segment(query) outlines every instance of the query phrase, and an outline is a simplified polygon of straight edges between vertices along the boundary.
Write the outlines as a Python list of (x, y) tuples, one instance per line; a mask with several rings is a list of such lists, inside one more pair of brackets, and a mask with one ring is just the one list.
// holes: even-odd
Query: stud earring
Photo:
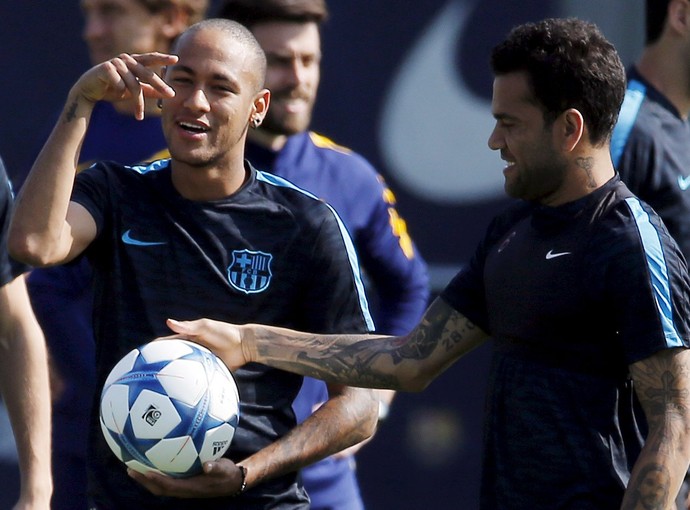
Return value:
[(258, 128), (261, 123), (261, 120), (257, 117), (253, 117), (251, 120), (251, 127), (255, 129)]
[(162, 109), (163, 103), (162, 104), (162, 100), (163, 99), (159, 98), (156, 103), (156, 106), (160, 109)]

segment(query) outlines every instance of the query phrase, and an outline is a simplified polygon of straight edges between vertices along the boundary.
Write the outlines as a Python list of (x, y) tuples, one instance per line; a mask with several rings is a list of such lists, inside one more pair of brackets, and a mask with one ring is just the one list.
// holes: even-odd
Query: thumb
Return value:
[(176, 333), (190, 336), (194, 335), (194, 329), (192, 325), (194, 323), (191, 321), (179, 321), (168, 317), (166, 323), (170, 329)]

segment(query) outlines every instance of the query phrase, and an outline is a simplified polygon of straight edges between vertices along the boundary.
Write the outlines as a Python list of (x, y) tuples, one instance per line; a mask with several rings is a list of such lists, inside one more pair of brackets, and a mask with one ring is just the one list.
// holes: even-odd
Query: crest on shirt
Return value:
[(272, 259), (272, 255), (260, 251), (244, 250), (234, 250), (232, 253), (233, 260), (227, 270), (229, 283), (236, 289), (247, 294), (262, 292), (267, 289), (270, 283), (272, 275), (270, 267)]

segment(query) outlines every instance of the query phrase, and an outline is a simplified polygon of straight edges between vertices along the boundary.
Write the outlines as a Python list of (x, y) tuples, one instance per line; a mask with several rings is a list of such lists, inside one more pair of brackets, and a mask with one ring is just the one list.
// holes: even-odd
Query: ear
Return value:
[(581, 142), (585, 129), (585, 125), (583, 116), (576, 108), (569, 108), (563, 112), (556, 120), (556, 124), (555, 135), (560, 136), (560, 144), (563, 149), (567, 151), (572, 151)]
[(667, 22), (671, 29), (675, 32), (682, 34), (686, 34), (690, 33), (690, 7), (687, 1), (683, 0), (671, 0), (668, 5)]
[(161, 16), (162, 23), (160, 29), (163, 36), (172, 41), (184, 31), (188, 27), (189, 21), (189, 13), (182, 7), (176, 3), (171, 3), (170, 5), (160, 11), (159, 16)]
[(267, 89), (263, 89), (257, 93), (254, 98), (252, 112), (250, 119), (250, 121), (255, 120), (260, 123), (264, 118), (268, 110), (270, 102), (270, 91)]

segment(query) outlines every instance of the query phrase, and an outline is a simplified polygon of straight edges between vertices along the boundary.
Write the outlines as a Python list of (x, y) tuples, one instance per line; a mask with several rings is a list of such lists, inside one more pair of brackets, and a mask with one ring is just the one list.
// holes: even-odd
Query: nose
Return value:
[(189, 96), (184, 102), (184, 106), (192, 110), (199, 111), (208, 111), (210, 108), (210, 104), (204, 91), (200, 88), (196, 88)]
[(289, 65), (286, 66), (285, 78), (288, 84), (292, 86), (298, 85), (305, 81), (307, 72), (306, 67), (300, 58), (294, 58)]
[(82, 37), (87, 43), (101, 37), (105, 31), (105, 24), (102, 18), (94, 13), (84, 13), (84, 25), (82, 33)]
[(502, 139), (499, 135), (498, 130), (498, 126), (495, 126), (490, 134), (487, 142), (488, 146), (491, 150), (498, 150), (503, 147), (503, 143)]

